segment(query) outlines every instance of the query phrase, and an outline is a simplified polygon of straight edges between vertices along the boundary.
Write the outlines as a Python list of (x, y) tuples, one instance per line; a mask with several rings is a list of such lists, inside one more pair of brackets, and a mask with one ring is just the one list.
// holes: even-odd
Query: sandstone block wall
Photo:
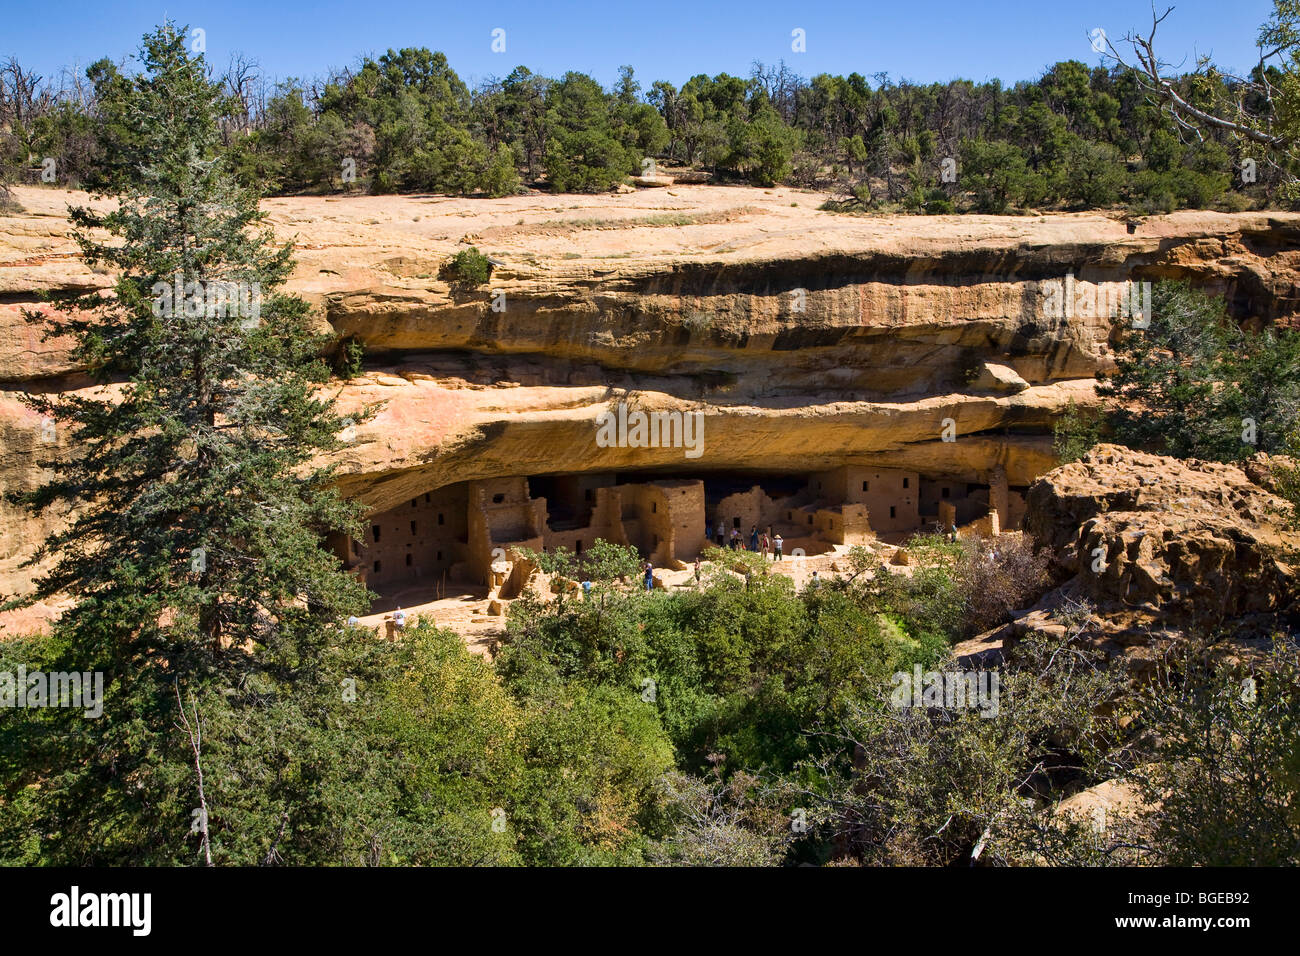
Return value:
[(890, 533), (917, 529), (920, 525), (920, 475), (914, 472), (849, 465), (814, 476), (811, 484), (812, 490), (819, 500), (838, 501), (864, 505), (867, 510), (871, 527), (878, 533)]

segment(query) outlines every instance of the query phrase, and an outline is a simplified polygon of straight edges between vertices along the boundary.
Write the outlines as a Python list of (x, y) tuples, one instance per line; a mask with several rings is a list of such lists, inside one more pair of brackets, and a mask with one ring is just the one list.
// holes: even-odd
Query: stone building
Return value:
[(468, 558), (467, 516), (465, 486), (458, 484), (428, 492), (395, 509), (371, 516), (366, 523), (365, 538), (361, 541), (350, 540), (340, 535), (331, 536), (330, 544), (348, 569), (352, 570), (373, 589), (381, 592), (406, 584), (427, 582), (432, 584), (445, 576), (454, 580), (458, 569)]
[(920, 475), (914, 472), (850, 465), (812, 475), (810, 486), (818, 500), (866, 506), (871, 528), (878, 533), (889, 533), (914, 530), (920, 527)]
[[(952, 520), (979, 533), (1015, 526), (1023, 513), (1023, 497), (1007, 487), (1005, 474), (990, 473), (987, 485), (865, 465), (847, 465), (806, 475), (755, 477), (750, 484), (738, 476), (710, 475), (627, 481), (614, 474), (507, 477), (465, 482), (434, 490), (368, 520), (365, 541), (334, 540), (335, 551), (372, 589), (382, 593), (448, 581), (483, 584), (493, 579), (493, 562), (512, 562), (522, 548), (540, 551), (564, 547), (579, 556), (599, 539), (631, 546), (658, 567), (690, 562), (709, 544), (727, 544), (734, 528), (748, 547), (752, 529), (782, 535), (785, 553), (824, 554), (838, 545), (864, 544), (879, 535), (896, 538)], [(987, 520), (995, 507), (1000, 521)], [(712, 540), (706, 539), (706, 526), (712, 526)]]

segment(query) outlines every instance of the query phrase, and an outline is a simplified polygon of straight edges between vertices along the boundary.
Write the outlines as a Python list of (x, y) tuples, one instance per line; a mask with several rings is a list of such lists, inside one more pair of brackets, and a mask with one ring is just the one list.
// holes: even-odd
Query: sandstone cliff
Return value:
[[(626, 195), (517, 197), (482, 202), (429, 196), (277, 199), (264, 204), (277, 235), (294, 243), (298, 266), (290, 287), (317, 305), (323, 329), (366, 345), (366, 371), (335, 389), (345, 410), (382, 400), (380, 415), (356, 429), (340, 458), (343, 488), (377, 511), (451, 482), (496, 476), (608, 471), (700, 471), (805, 472), (855, 461), (980, 482), (1000, 466), (1012, 486), (1025, 487), (1051, 467), (1049, 421), (1071, 397), (1088, 400), (1096, 373), (1107, 367), (1114, 316), (1096, 308), (1058, 316), (1044, 311), (1042, 285), (1070, 275), (1087, 284), (1179, 277), (1226, 296), (1238, 318), (1294, 320), (1300, 215), (1184, 213), (1149, 220), (1131, 235), (1122, 222), (1095, 215), (854, 218), (815, 211), (824, 196), (798, 190), (681, 186)], [(85, 387), (62, 342), (44, 342), (19, 312), (40, 306), (39, 293), (104, 288), (111, 279), (86, 267), (69, 238), (64, 206), (83, 196), (33, 188), (17, 190), (26, 212), (0, 220), (0, 489), (22, 488), (39, 480), (44, 462), (39, 420), (16, 401), (21, 390)], [(605, 406), (625, 398), (647, 408), (705, 411), (703, 455), (685, 462), (680, 448), (598, 448), (592, 421)], [(29, 576), (17, 566), (48, 529), (0, 504), (0, 594), (25, 587)], [(472, 242), (497, 263), (488, 286), (457, 289), (438, 277), (449, 256)]]

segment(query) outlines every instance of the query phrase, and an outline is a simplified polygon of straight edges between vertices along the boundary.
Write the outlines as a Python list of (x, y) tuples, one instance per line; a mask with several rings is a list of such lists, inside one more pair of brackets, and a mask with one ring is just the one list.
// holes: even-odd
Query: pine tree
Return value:
[(206, 79), (202, 57), (190, 57), (182, 35), (169, 25), (147, 37), (142, 53), (145, 72), (126, 89), (123, 113), (135, 119), (139, 182), (126, 184), (114, 211), (72, 210), (84, 261), (119, 273), (112, 297), (76, 301), (77, 310), (44, 316), (47, 336), (72, 336), (78, 357), (104, 386), (101, 394), (61, 393), (29, 398), (32, 407), (66, 428), (73, 458), (59, 465), (59, 477), (30, 496), (33, 505), (76, 504), (82, 509), (67, 530), (51, 538), (44, 549), (59, 556), (37, 593), (97, 597), (69, 616), (74, 629), (93, 621), (111, 597), (129, 600), (131, 630), (145, 641), (182, 636), (214, 655), (243, 653), (248, 641), (282, 652), (326, 621), (337, 620), (359, 606), (362, 594), (319, 543), (324, 532), (349, 529), (358, 514), (329, 487), (330, 472), (309, 465), (319, 451), (336, 447), (343, 422), (314, 390), (328, 375), (304, 300), (281, 291), (292, 269), (291, 246), (275, 246), (253, 195), (239, 188), (220, 159), (217, 120), (225, 104), (217, 87)]
[[(185, 33), (169, 23), (144, 38), (141, 73), (120, 85), (114, 112), (130, 126), (117, 206), (108, 212), (78, 207), (71, 214), (85, 262), (118, 274), (111, 296), (85, 296), (46, 316), (31, 315), (52, 336), (70, 336), (98, 388), (28, 397), (29, 404), (63, 431), (65, 454), (49, 464), (56, 477), (22, 499), (35, 509), (70, 509), (70, 523), (47, 541), (32, 563), (51, 561), (28, 601), (63, 594), (75, 601), (56, 626), (50, 669), (104, 672), (106, 702), (102, 718), (57, 710), (5, 728), (6, 756), (22, 753), (22, 782), (40, 781), (44, 838), (55, 842), (54, 860), (148, 862), (193, 859), (189, 815), (206, 802), (196, 784), (205, 756), (266, 774), (297, 734), (317, 761), (329, 760), (327, 703), (338, 698), (336, 674), (345, 617), (365, 607), (365, 590), (321, 544), (327, 532), (358, 532), (359, 510), (333, 490), (330, 470), (314, 464), (319, 453), (337, 447), (344, 424), (317, 388), (329, 375), (304, 301), (282, 290), (292, 268), (290, 245), (275, 245), (253, 195), (238, 187), (221, 158), (217, 121), (226, 106), (202, 59), (186, 50)], [(283, 783), (258, 794), (266, 812), (241, 821), (240, 840), (253, 843), (298, 800), (324, 801), (303, 769), (294, 788)], [(191, 731), (217, 726), (197, 747)], [(206, 814), (200, 835), (210, 851)]]

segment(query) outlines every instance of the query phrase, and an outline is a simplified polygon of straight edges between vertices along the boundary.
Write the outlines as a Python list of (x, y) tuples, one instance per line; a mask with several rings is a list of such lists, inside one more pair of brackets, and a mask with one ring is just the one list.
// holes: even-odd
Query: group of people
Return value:
[[(651, 562), (647, 560), (642, 567), (644, 578), (644, 588), (648, 593), (654, 589), (654, 575), (653, 566)], [(590, 601), (593, 586), (590, 579), (586, 578), (579, 583), (582, 590), (584, 601)], [(697, 567), (696, 572), (698, 581), (699, 570), (697, 561)]]
[[(738, 528), (732, 528), (727, 546), (732, 550), (746, 550), (760, 554), (766, 559), (770, 554), (775, 562), (782, 560), (784, 541), (779, 533), (773, 534), (770, 526), (766, 532), (760, 532), (756, 526), (751, 526), (748, 543), (745, 542)], [(710, 522), (706, 527), (706, 537), (710, 540), (715, 540), (713, 526)], [(721, 530), (716, 540), (720, 547), (724, 545)]]

